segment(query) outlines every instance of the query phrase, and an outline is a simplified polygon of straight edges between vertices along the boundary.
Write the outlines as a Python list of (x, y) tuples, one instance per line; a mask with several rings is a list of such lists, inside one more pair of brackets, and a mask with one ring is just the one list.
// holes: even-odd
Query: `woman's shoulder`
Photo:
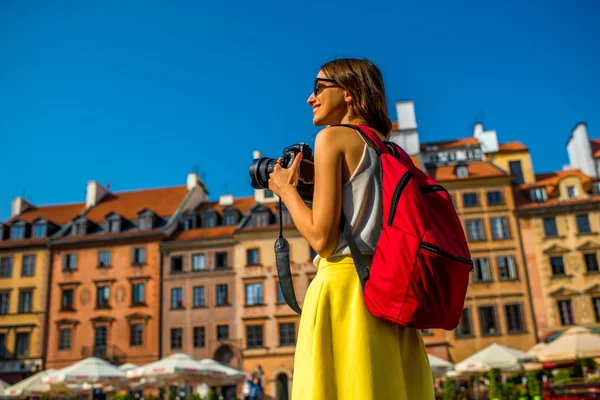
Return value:
[(360, 139), (358, 133), (352, 128), (344, 126), (329, 126), (319, 131), (316, 137), (315, 143), (315, 147), (322, 145), (331, 148), (332, 146), (342, 149), (350, 142), (356, 139)]

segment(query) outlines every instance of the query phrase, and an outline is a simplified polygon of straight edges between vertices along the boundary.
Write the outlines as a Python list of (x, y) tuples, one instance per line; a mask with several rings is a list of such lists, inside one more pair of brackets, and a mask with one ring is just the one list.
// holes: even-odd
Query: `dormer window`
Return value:
[(203, 228), (209, 228), (217, 226), (217, 214), (215, 210), (208, 210), (203, 213), (201, 219)]
[(239, 212), (235, 207), (231, 206), (224, 209), (223, 212), (224, 221), (224, 225), (230, 226), (235, 225), (238, 223), (239, 217)]
[(266, 208), (262, 208), (260, 209), (255, 211), (252, 216), (252, 225), (255, 227), (262, 227), (270, 225), (271, 221), (271, 215), (270, 211)]
[(456, 161), (457, 159), (457, 157), (456, 152), (449, 152), (447, 157), (448, 161), (453, 162), (451, 161)]
[(139, 229), (142, 230), (149, 230), (153, 229), (154, 225), (154, 214), (155, 213), (150, 210), (145, 210), (138, 215), (140, 215), (139, 220)]
[(0, 223), (0, 241), (4, 240), (5, 236), (5, 229), (4, 224)]
[(77, 236), (83, 236), (87, 234), (88, 232), (88, 222), (86, 218), (83, 217), (78, 219), (73, 223), (72, 234), (72, 235)]
[(545, 187), (537, 187), (539, 188), (534, 188), (530, 190), (530, 197), (531, 201), (536, 202), (542, 202), (547, 200), (547, 192)]
[[(595, 195), (600, 195), (600, 182), (596, 182), (593, 187), (594, 187), (593, 191)], [(0, 236), (0, 241), (1, 239), (1, 234)], [(1, 231), (1, 226), (0, 229)]]
[(468, 177), (468, 167), (465, 165), (460, 165), (456, 167), (456, 176), (459, 178), (463, 178)]
[(264, 193), (264, 197), (265, 199), (269, 198), (273, 198), (274, 197), (274, 193), (270, 190), (269, 189), (265, 189)]
[(472, 160), (479, 159), (479, 151), (476, 149), (466, 150), (466, 156), (467, 160)]
[(569, 199), (572, 199), (577, 197), (577, 187), (575, 186), (568, 186), (567, 189), (567, 195)]
[(26, 227), (24, 222), (18, 222), (14, 224), (13, 224), (11, 228), (11, 239), (14, 240), (20, 240), (25, 238), (25, 229)]
[(181, 216), (181, 222), (183, 230), (188, 230), (195, 229), (196, 227), (197, 216), (196, 216), (195, 212), (191, 210), (186, 210)]
[[(282, 221), (282, 223), (283, 225), (292, 224), (293, 222), (289, 212), (285, 206), (284, 205), (281, 211)], [(277, 223), (279, 223), (279, 207), (277, 210), (277, 214), (276, 219), (277, 219)]]
[(36, 238), (43, 238), (47, 236), (47, 222), (45, 221), (39, 221), (34, 224), (33, 231), (33, 237)]

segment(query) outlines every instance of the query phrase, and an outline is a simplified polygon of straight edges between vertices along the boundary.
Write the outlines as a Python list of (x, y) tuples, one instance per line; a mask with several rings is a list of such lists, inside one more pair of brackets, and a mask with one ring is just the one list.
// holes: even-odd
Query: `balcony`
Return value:
[(94, 357), (106, 360), (116, 365), (120, 365), (126, 361), (126, 355), (121, 349), (116, 346), (110, 345), (96, 345), (94, 346), (82, 346), (81, 353), (81, 358)]

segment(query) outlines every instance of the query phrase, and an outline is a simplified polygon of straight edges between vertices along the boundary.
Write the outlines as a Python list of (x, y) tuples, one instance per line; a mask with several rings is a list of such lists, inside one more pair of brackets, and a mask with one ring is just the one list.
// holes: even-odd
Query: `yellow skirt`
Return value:
[(320, 260), (317, 274), (308, 289), (303, 306), (295, 355), (292, 388), (292, 400), (389, 400), (435, 400), (432, 374), (420, 330), (401, 327), (372, 316), (364, 304), (362, 288), (352, 258), (348, 256), (337, 256)]

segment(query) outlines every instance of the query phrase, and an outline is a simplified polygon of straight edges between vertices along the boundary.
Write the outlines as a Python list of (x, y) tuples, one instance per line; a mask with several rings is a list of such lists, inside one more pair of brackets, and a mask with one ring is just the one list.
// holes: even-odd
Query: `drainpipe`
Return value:
[(50, 301), (51, 297), (52, 277), (53, 251), (49, 243), (48, 248), (47, 278), (46, 302), (45, 305), (44, 324), (43, 322), (44, 329), (44, 333), (42, 339), (42, 363), (41, 370), (46, 370), (46, 362), (48, 354), (47, 351), (48, 347), (49, 329)]
[(517, 229), (520, 247), (521, 249), (521, 256), (522, 256), (526, 282), (527, 286), (527, 290), (530, 308), (530, 313), (531, 313), (535, 339), (536, 343), (539, 343), (538, 331), (536, 317), (534, 311), (533, 301), (530, 280), (528, 272), (527, 262), (525, 253), (521, 231), (520, 226), (518, 213), (515, 211), (515, 216), (517, 224)]

